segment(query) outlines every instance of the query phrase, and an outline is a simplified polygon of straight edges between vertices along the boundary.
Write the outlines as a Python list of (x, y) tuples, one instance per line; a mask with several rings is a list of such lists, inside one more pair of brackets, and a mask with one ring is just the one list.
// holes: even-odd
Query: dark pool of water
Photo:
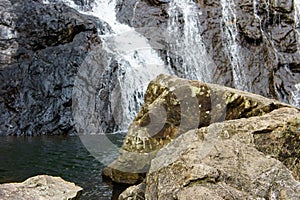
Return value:
[[(90, 200), (95, 199), (114, 199), (113, 193), (117, 193), (123, 188), (102, 180), (101, 172), (105, 166), (98, 157), (98, 160), (89, 152), (79, 137), (61, 136), (39, 136), (35, 137), (0, 137), (0, 183), (15, 182), (20, 182), (35, 175), (46, 174), (54, 176), (59, 176), (68, 181), (71, 181), (85, 189), (81, 198)], [(124, 137), (124, 134), (118, 134), (108, 137), (112, 142), (118, 146), (120, 146)], [(96, 153), (104, 158), (116, 157), (115, 153), (107, 151), (103, 152), (102, 151)], [(97, 137), (98, 140), (103, 137), (108, 138), (104, 136)]]

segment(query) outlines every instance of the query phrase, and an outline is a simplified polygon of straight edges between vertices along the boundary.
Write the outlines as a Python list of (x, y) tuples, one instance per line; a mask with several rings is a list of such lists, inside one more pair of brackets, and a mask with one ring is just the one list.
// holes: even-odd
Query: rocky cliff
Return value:
[[(178, 31), (183, 31), (188, 24), (191, 16), (198, 20), (190, 26), (196, 26), (199, 32), (194, 35), (189, 34), (185, 37), (196, 37), (198, 33), (203, 41), (207, 57), (211, 58), (209, 66), (213, 74), (211, 82), (244, 90), (289, 103), (299, 104), (298, 100), (293, 99), (296, 93), (300, 93), (295, 86), (300, 80), (299, 68), (300, 64), (299, 49), (299, 14), (296, 8), (297, 1), (290, 0), (286, 1), (270, 0), (271, 1), (259, 0), (237, 0), (197, 1), (198, 10), (198, 14), (196, 17), (191, 13), (184, 16), (184, 9), (188, 9), (192, 1), (188, 1), (184, 6), (179, 7), (178, 15), (173, 18), (170, 15), (170, 2), (177, 2), (173, 0), (166, 1), (140, 0), (127, 1), (125, 0), (119, 0), (118, 17), (121, 22), (128, 24), (147, 37), (154, 48), (161, 52), (161, 57), (176, 70), (176, 74), (180, 77), (186, 78), (186, 76), (180, 69), (185, 56), (175, 51), (172, 47), (176, 41), (169, 36), (170, 28), (174, 28)], [(184, 35), (181, 32), (175, 40), (179, 40)], [(176, 27), (170, 27), (170, 23), (174, 23), (175, 19)], [(237, 76), (248, 77), (244, 81)], [(206, 59), (201, 56), (194, 59)]]
[(300, 110), (283, 103), (257, 95), (221, 86), (185, 80), (170, 76), (161, 75), (149, 84), (145, 99), (145, 103), (130, 127), (121, 149), (121, 156), (104, 170), (104, 175), (117, 182), (133, 184), (143, 182), (139, 185), (128, 188), (118, 199), (190, 199), (225, 199), (265, 198), (288, 199), (298, 199), (300, 195), (299, 179), (300, 175), (299, 161), (300, 129)]
[[(71, 8), (60, 0), (32, 0), (24, 2), (9, 0), (1, 0), (0, 13), (1, 17), (0, 26), (0, 135), (72, 134), (76, 134), (84, 129), (97, 132), (112, 132), (120, 130), (119, 125), (128, 111), (137, 112), (144, 94), (136, 89), (132, 104), (123, 109), (121, 105), (131, 97), (121, 96), (120, 80), (125, 76), (133, 76), (129, 69), (125, 70), (116, 57), (106, 50), (100, 36), (112, 31), (108, 24), (94, 17), (85, 15)], [(299, 106), (299, 55), (299, 15), (296, 8), (297, 1), (245, 1), (222, 0), (218, 1), (186, 1), (181, 5), (179, 0), (136, 0), (128, 1), (118, 0), (116, 8), (118, 20), (133, 27), (148, 39), (152, 47), (158, 51), (165, 64), (165, 68), (171, 69), (171, 73), (183, 78), (192, 77), (190, 69), (197, 68), (203, 79), (209, 82), (237, 88)], [(73, 1), (82, 10), (90, 10), (97, 4), (97, 0)], [(79, 93), (73, 94), (74, 82), (77, 77), (86, 86)], [(79, 68), (86, 65), (88, 72), (78, 75)], [(178, 43), (180, 38), (190, 42), (188, 47)], [(77, 97), (86, 97), (87, 93), (91, 98), (77, 102)], [(95, 117), (87, 121), (92, 106)], [(199, 68), (201, 63), (207, 65), (207, 73)], [(193, 55), (193, 62), (187, 62), (186, 54)], [(194, 12), (188, 12), (182, 9), (186, 6)], [(91, 127), (93, 123), (98, 123), (95, 130)], [(202, 45), (192, 48), (198, 41)], [(75, 106), (77, 113), (72, 112)], [(79, 128), (74, 129), (77, 122)], [(75, 122), (74, 115), (79, 119)], [(130, 49), (131, 52), (139, 49)], [(181, 52), (180, 48), (187, 52)], [(142, 77), (131, 77), (138, 79)], [(199, 40), (189, 40), (194, 38)]]
[(101, 44), (97, 34), (103, 32), (107, 29), (106, 24), (93, 17), (83, 15), (73, 9), (62, 3), (50, 4), (44, 4), (40, 1), (17, 1), (1, 0), (0, 12), (1, 16), (0, 23), (1, 30), (0, 35), (1, 39), (0, 70), (0, 108), (1, 112), (0, 123), (0, 135), (21, 135), (50, 134), (76, 134), (72, 117), (72, 90), (74, 85), (74, 81), (79, 67), (93, 47)]

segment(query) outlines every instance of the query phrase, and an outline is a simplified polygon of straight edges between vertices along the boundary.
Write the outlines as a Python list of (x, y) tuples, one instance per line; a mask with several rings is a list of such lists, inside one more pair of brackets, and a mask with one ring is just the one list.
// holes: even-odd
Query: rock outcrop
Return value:
[(114, 181), (133, 184), (143, 180), (141, 184), (128, 188), (118, 199), (191, 199), (228, 199), (271, 199), (298, 199), (300, 195), (300, 164), (299, 160), (300, 152), (300, 110), (283, 103), (260, 96), (221, 86), (190, 81), (169, 76), (161, 75), (150, 83), (145, 98), (145, 103), (134, 121), (131, 125), (121, 150), (121, 156), (104, 170), (104, 175), (109, 176)]
[[(120, 152), (120, 157), (104, 170), (104, 175), (117, 182), (132, 184), (143, 180), (146, 173), (150, 166), (150, 161), (155, 158), (158, 150), (159, 150), (174, 139), (190, 130), (208, 126), (214, 123), (243, 118), (250, 118), (256, 116), (262, 116), (280, 108), (292, 106), (280, 102), (257, 95), (217, 85), (201, 83), (197, 81), (191, 81), (170, 76), (164, 75), (160, 75), (149, 84), (145, 97), (145, 102), (138, 114), (130, 126)], [(276, 149), (277, 155), (279, 155), (278, 149)]]
[[(72, 134), (76, 134), (75, 123), (72, 114), (72, 106), (77, 99), (71, 98), (77, 73), (89, 54), (87, 63), (100, 67), (99, 73), (94, 74), (92, 69), (88, 75), (98, 76), (99, 83), (93, 84), (93, 96), (98, 95), (95, 99), (96, 115), (103, 112), (98, 127), (104, 128), (100, 132), (112, 132), (120, 129), (117, 122), (122, 121), (122, 109), (114, 109), (114, 105), (121, 105), (120, 88), (117, 74), (125, 73), (117, 60), (101, 47), (102, 42), (98, 36), (111, 31), (107, 24), (94, 17), (84, 15), (69, 7), (60, 0), (48, 0), (46, 5), (40, 0), (19, 1), (1, 0), (0, 11), (0, 122), (0, 135)], [(232, 87), (236, 87), (233, 72), (233, 65), (228, 49), (230, 38), (225, 38), (225, 28), (235, 22), (238, 34), (234, 41), (239, 49), (237, 56), (244, 74), (243, 82), (243, 89), (268, 97), (299, 105), (299, 90), (295, 86), (300, 79), (299, 72), (299, 39), (295, 2), (291, 0), (285, 2), (281, 1), (225, 1), (196, 1), (199, 8), (198, 18), (199, 32), (205, 45), (207, 54), (213, 62), (212, 69), (214, 73), (211, 82)], [(168, 29), (170, 23), (169, 6), (172, 1), (168, 0), (140, 0), (124, 1), (117, 1), (117, 16), (120, 22), (128, 24), (144, 35), (149, 41), (153, 48), (157, 50), (165, 62), (171, 66), (174, 73), (181, 78), (189, 75), (181, 69), (183, 55), (170, 48)], [(232, 3), (236, 19), (231, 23), (225, 24), (222, 12), (227, 3)], [(84, 10), (90, 10), (97, 2), (93, 0), (74, 0), (72, 1)], [(182, 30), (186, 23), (179, 12), (177, 18), (178, 30)], [(88, 125), (94, 123), (87, 120), (88, 124), (80, 124), (80, 129), (86, 129)], [(96, 45), (97, 51), (93, 53)]]
[[(296, 2), (292, 0), (285, 1), (231, 0), (210, 0), (206, 1), (196, 1), (199, 8), (198, 19), (198, 23), (194, 22), (194, 26), (198, 26), (199, 32), (205, 45), (207, 55), (212, 60), (213, 64), (209, 66), (214, 72), (211, 82), (232, 87), (236, 87), (241, 84), (240, 88), (247, 91), (294, 104), (295, 105), (300, 105), (299, 99), (294, 100), (295, 92), (300, 93), (294, 85), (299, 83), (300, 77), (299, 68), (300, 64), (299, 49), (299, 20), (297, 20)], [(182, 73), (180, 69), (182, 64), (182, 55), (172, 50), (168, 41), (173, 40), (169, 38), (168, 29), (170, 18), (169, 13), (169, 4), (156, 4), (149, 0), (144, 1), (140, 0), (135, 0), (129, 1), (123, 0), (119, 2), (118, 17), (120, 21), (133, 27), (142, 34), (149, 39), (150, 44), (161, 53), (162, 58), (175, 69), (176, 73), (179, 77), (186, 78), (186, 74)], [(248, 78), (243, 83), (235, 81), (233, 69), (237, 63), (241, 69), (243, 76)], [(178, 15), (176, 19), (178, 25), (177, 30), (183, 30), (186, 24), (184, 16)], [(226, 29), (228, 27), (237, 32), (235, 38), (231, 38), (226, 35)], [(233, 49), (228, 49), (233, 43), (237, 54), (232, 54)], [(206, 59), (204, 58), (193, 58), (196, 59)], [(179, 13), (182, 13), (179, 8)], [(191, 13), (192, 16), (196, 15)]]
[(0, 22), (0, 39), (1, 37), (0, 59), (0, 135), (25, 135), (48, 134), (75, 134), (74, 121), (72, 118), (72, 92), (76, 75), (79, 68), (84, 61), (86, 57), (94, 46), (100, 45), (97, 29), (100, 30), (99, 33), (109, 30), (106, 24), (93, 17), (83, 15), (71, 8), (61, 3), (53, 4), (44, 4), (40, 1), (15, 1), (1, 0), (0, 13), (1, 17)]
[[(109, 31), (108, 25), (90, 16), (85, 16), (56, 0), (49, 0), (50, 4), (44, 4), (40, 1), (28, 1), (22, 2), (2, 0), (0, 10), (1, 15), (0, 74), (0, 102), (1, 114), (0, 125), (1, 135), (68, 134), (75, 134), (74, 122), (71, 109), (74, 80), (79, 67), (96, 44), (100, 46), (101, 42), (97, 35)], [(290, 0), (286, 2), (261, 1), (259, 5), (256, 1), (230, 2), (235, 3), (236, 25), (238, 33), (236, 40), (239, 51), (238, 55), (245, 78), (245, 90), (298, 105), (299, 93), (295, 86), (299, 79), (299, 68), (297, 20), (294, 2)], [(168, 29), (170, 18), (168, 12), (170, 1), (165, 0), (145, 1), (136, 0), (132, 1), (119, 1), (117, 6), (118, 10), (118, 19), (122, 22), (134, 27), (148, 38), (153, 48), (158, 50), (167, 64), (171, 64), (175, 74), (181, 77), (185, 76), (180, 67), (181, 55), (169, 48)], [(233, 69), (233, 64), (226, 50), (227, 45), (224, 33), (225, 29), (222, 11), (229, 1), (198, 1), (200, 25), (199, 31), (209, 55), (213, 60), (215, 71), (212, 82), (228, 86), (234, 86)], [(99, 83), (94, 91), (101, 91), (97, 100), (98, 110), (107, 113), (112, 111), (111, 101), (108, 96), (112, 91), (111, 87), (118, 87), (115, 73), (119, 67), (117, 62), (112, 61), (110, 66), (104, 60), (113, 56), (100, 53), (95, 64), (100, 65), (104, 73), (99, 74), (104, 83)], [(104, 125), (109, 132), (119, 129), (115, 125), (115, 119), (108, 114), (104, 116), (100, 126)], [(86, 9), (90, 9), (96, 1), (90, 0), (86, 1), (74, 0), (76, 4)], [(182, 29), (185, 23), (182, 17), (178, 16), (178, 30)]]
[(9, 183), (0, 185), (0, 200), (14, 200), (18, 199), (31, 200), (37, 199), (52, 200), (78, 200), (82, 192), (82, 187), (77, 186), (73, 183), (68, 182), (59, 177), (54, 177), (46, 175), (40, 175), (28, 179), (21, 183)]

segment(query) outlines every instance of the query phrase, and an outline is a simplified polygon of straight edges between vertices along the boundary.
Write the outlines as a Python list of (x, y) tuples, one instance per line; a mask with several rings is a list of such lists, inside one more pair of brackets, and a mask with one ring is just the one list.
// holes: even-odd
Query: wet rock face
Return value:
[[(239, 47), (238, 58), (246, 78), (244, 89), (251, 92), (283, 101), (296, 104), (292, 98), (292, 93), (296, 90), (295, 85), (300, 81), (299, 67), (300, 63), (298, 45), (299, 47), (297, 28), (298, 26), (295, 20), (295, 6), (292, 0), (284, 1), (244, 0), (242, 1), (233, 1), (235, 6), (231, 5), (230, 8), (235, 10), (236, 24), (238, 34), (236, 40)], [(118, 18), (121, 22), (128, 24), (147, 37), (154, 48), (159, 50), (163, 59), (177, 69), (177, 75), (182, 77), (179, 71), (180, 62), (176, 62), (181, 56), (169, 49), (167, 29), (169, 17), (168, 14), (168, 3), (164, 4), (150, 3), (153, 1), (144, 1), (138, 0), (130, 1), (119, 1)], [(207, 52), (212, 59), (216, 68), (212, 82), (228, 86), (236, 87), (234, 81), (232, 65), (230, 61), (230, 55), (225, 51), (229, 44), (225, 42), (230, 39), (224, 36), (224, 29), (231, 24), (224, 24), (222, 11), (227, 1), (212, 1), (197, 1), (201, 12), (199, 16), (200, 33), (206, 46)], [(183, 28), (185, 23), (183, 19), (179, 17), (182, 25), (179, 29)]]
[(101, 30), (105, 30), (105, 25), (92, 17), (84, 16), (63, 4), (51, 4), (45, 5), (38, 1), (24, 1), (20, 2), (2, 1), (1, 8), (1, 19), (0, 26), (5, 27), (0, 35), (4, 45), (1, 46), (0, 93), (0, 108), (1, 112), (0, 125), (0, 135), (20, 135), (24, 134), (28, 135), (41, 134), (73, 134), (75, 133), (71, 107), (72, 103), (72, 89), (74, 80), (78, 69), (93, 45), (99, 44), (100, 42), (97, 36), (97, 27)]
[[(136, 117), (130, 126), (120, 151), (121, 155), (104, 170), (104, 175), (109, 177), (114, 181), (124, 183), (133, 184), (142, 181), (150, 166), (151, 160), (155, 158), (158, 151), (181, 135), (191, 130), (209, 126), (214, 123), (243, 118), (250, 118), (256, 116), (261, 116), (283, 107), (290, 107), (289, 105), (257, 95), (217, 85), (202, 83), (165, 75), (161, 75), (154, 79), (149, 85), (145, 95), (145, 100), (143, 105)], [(274, 149), (278, 156), (282, 152)], [(236, 133), (233, 128), (230, 133)], [(294, 125), (295, 130), (299, 125)], [(256, 123), (253, 123), (254, 128)]]
[[(268, 83), (269, 87), (269, 91), (263, 95), (272, 94), (274, 98), (287, 102), (293, 103), (291, 99), (291, 89), (295, 91), (295, 85), (298, 81), (300, 76), (295, 70), (292, 70), (293, 66), (298, 66), (300, 62), (298, 48), (299, 44), (298, 40), (299, 36), (296, 28), (298, 23), (295, 19), (296, 14), (295, 6), (292, 0), (287, 1), (270, 1), (269, 3), (266, 1), (257, 2), (245, 1), (244, 5), (237, 8), (238, 23), (240, 26), (240, 32), (242, 44), (247, 44), (248, 43), (252, 50), (251, 62), (247, 66), (251, 66), (251, 63), (258, 67), (259, 72), (266, 69), (269, 71), (268, 74), (263, 72), (261, 77), (256, 74), (252, 80), (259, 79), (263, 82), (263, 77), (269, 77)], [(257, 93), (258, 89), (254, 87), (254, 92)], [(257, 86), (263, 86), (263, 85), (257, 82)], [(255, 13), (255, 15), (249, 15), (249, 13)], [(258, 56), (262, 54), (266, 56), (264, 57)], [(249, 54), (244, 54), (245, 58)], [(261, 57), (259, 59), (255, 58), (255, 57)], [(243, 13), (248, 13), (247, 15)]]
[(92, 6), (92, 4), (96, 1), (94, 0), (73, 0), (75, 4), (82, 6)]
[(168, 4), (166, 3), (161, 4), (155, 3), (158, 0), (152, 1), (154, 0), (145, 1), (135, 0), (129, 1), (121, 0), (118, 1), (117, 10), (118, 10), (117, 15), (118, 20), (122, 23), (128, 24), (130, 26), (135, 27), (136, 30), (144, 35), (149, 41), (153, 48), (157, 50), (162, 53), (165, 51), (166, 41), (165, 34), (166, 34), (168, 14), (167, 12)]
[(16, 12), (18, 16), (16, 24), (16, 31), (18, 34), (18, 39), (19, 49), (20, 53), (27, 50), (37, 51), (49, 47), (56, 46), (64, 44), (69, 43), (74, 40), (74, 37), (78, 34), (82, 32), (89, 31), (96, 32), (96, 28), (95, 24), (92, 19), (87, 18), (85, 20), (80, 14), (76, 12), (71, 8), (63, 4), (58, 4), (46, 5), (38, 3), (34, 3), (30, 1), (22, 4), (15, 4), (16, 9), (20, 9), (21, 13)]
[[(0, 134), (20, 135), (25, 134), (75, 134), (71, 109), (72, 99), (71, 99), (73, 83), (78, 69), (93, 47), (101, 43), (97, 37), (97, 29), (104, 32), (109, 29), (106, 24), (90, 16), (84, 16), (64, 5), (58, 0), (49, 0), (50, 4), (45, 5), (40, 1), (27, 1), (23, 2), (2, 0), (0, 7), (0, 99)], [(252, 92), (292, 103), (291, 90), (296, 94), (295, 85), (300, 79), (299, 74), (299, 61), (295, 20), (294, 16), (295, 12), (293, 1), (245, 1), (239, 2), (235, 1), (236, 21), (238, 32), (237, 42), (240, 46), (240, 58), (243, 62), (243, 66), (248, 88)], [(169, 0), (135, 0), (131, 1), (119, 0), (117, 7), (119, 20), (134, 27), (148, 38), (153, 48), (158, 50), (161, 56), (167, 63), (171, 63), (176, 75), (181, 77), (185, 74), (179, 68), (181, 55), (170, 50), (166, 32), (170, 18), (168, 14)], [(213, 82), (228, 86), (234, 86), (231, 62), (225, 51), (222, 16), (222, 1), (197, 1), (201, 12), (199, 19), (201, 26), (200, 32), (207, 49), (216, 67)], [(113, 90), (118, 87), (116, 72), (119, 66), (117, 62), (111, 62), (108, 68), (104, 69), (107, 65), (96, 63), (102, 67), (99, 79), (103, 82), (98, 84), (94, 91), (99, 93), (95, 103), (98, 112), (109, 113), (114, 112), (115, 119), (107, 114), (103, 115), (99, 125), (108, 128), (103, 132), (112, 132), (118, 129), (115, 125), (115, 120), (120, 120), (121, 114), (112, 105), (121, 101), (119, 96), (113, 98), (113, 104), (109, 96)], [(74, 0), (74, 4), (89, 10), (95, 2), (94, 0)], [(97, 58), (100, 62), (110, 57), (100, 52)], [(175, 119), (178, 107), (167, 115), (174, 115)], [(181, 15), (179, 19), (183, 28), (185, 23)], [(165, 113), (157, 112), (163, 118)], [(202, 124), (206, 124), (206, 120), (202, 120)], [(173, 127), (169, 127), (169, 131), (173, 131)]]

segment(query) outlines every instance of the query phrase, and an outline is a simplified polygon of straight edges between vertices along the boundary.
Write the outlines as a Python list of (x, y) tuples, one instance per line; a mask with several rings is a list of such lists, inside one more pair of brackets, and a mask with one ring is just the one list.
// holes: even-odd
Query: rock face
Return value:
[(88, 54), (95, 45), (100, 45), (100, 41), (98, 37), (97, 28), (101, 31), (107, 30), (107, 25), (92, 17), (83, 15), (63, 4), (44, 4), (39, 1), (13, 1), (1, 0), (0, 12), (1, 16), (0, 25), (1, 29), (0, 36), (1, 40), (0, 69), (0, 108), (1, 112), (0, 123), (0, 135), (16, 135), (55, 134), (75, 134), (74, 123), (72, 119), (72, 91), (74, 84), (74, 80), (79, 67), (83, 62)]
[[(196, 25), (201, 36), (207, 52), (213, 63), (210, 67), (214, 72), (211, 82), (219, 84), (238, 88), (268, 97), (291, 103), (299, 106), (300, 102), (293, 96), (300, 91), (294, 85), (299, 83), (300, 77), (299, 68), (300, 64), (299, 49), (299, 28), (297, 19), (296, 2), (292, 0), (284, 1), (231, 0), (219, 0), (215, 1), (209, 0), (207, 1), (196, 1), (199, 8), (198, 21)], [(159, 4), (149, 0), (145, 1), (137, 0), (129, 1), (123, 0), (119, 2), (118, 19), (122, 22), (128, 24), (147, 37), (153, 47), (161, 52), (161, 57), (176, 70), (176, 75), (185, 78), (186, 74), (182, 73), (179, 66), (182, 65), (183, 56), (173, 51), (170, 47), (168, 29), (171, 18), (169, 14), (169, 4)], [(178, 25), (177, 30), (183, 30), (187, 23), (188, 18), (179, 15), (175, 19)], [(234, 81), (239, 76), (243, 76), (247, 79), (243, 81)], [(240, 72), (234, 72), (234, 68), (241, 68)]]
[(122, 155), (104, 171), (113, 181), (130, 183), (139, 182), (146, 176), (143, 183), (129, 188), (120, 195), (119, 199), (192, 199), (234, 199), (300, 199), (300, 164), (299, 160), (300, 130), (300, 110), (279, 102), (256, 95), (221, 86), (196, 82), (163, 75), (161, 75), (150, 83), (145, 98), (145, 103), (132, 124), (121, 148)]
[(145, 102), (140, 111), (130, 126), (122, 147), (120, 151), (121, 156), (104, 170), (104, 175), (110, 177), (113, 181), (132, 184), (141, 181), (144, 177), (150, 166), (150, 162), (156, 155), (157, 151), (177, 137), (185, 133), (190, 130), (208, 126), (213, 123), (243, 118), (250, 118), (256, 116), (261, 116), (283, 107), (290, 107), (289, 105), (257, 95), (217, 85), (201, 83), (197, 81), (191, 81), (170, 76), (164, 75), (160, 75), (149, 84), (145, 97)]
[[(83, 116), (80, 120), (83, 124), (79, 125), (82, 130), (94, 131), (92, 125), (95, 119), (101, 118), (97, 127), (104, 127), (100, 132), (113, 132), (120, 129), (116, 124), (122, 120), (122, 109), (115, 109), (113, 105), (122, 105), (118, 75), (124, 73), (121, 64), (116, 61), (115, 57), (103, 50), (101, 39), (97, 36), (111, 31), (106, 23), (92, 17), (84, 15), (65, 5), (59, 0), (48, 0), (49, 4), (43, 4), (41, 0), (32, 0), (21, 2), (10, 0), (1, 0), (0, 13), (0, 135), (70, 134), (76, 134), (75, 127), (75, 121), (72, 117), (72, 104), (76, 106), (76, 99), (72, 98), (75, 79), (80, 67), (86, 62), (99, 67), (99, 71), (95, 74), (92, 69), (82, 77), (93, 87), (91, 96), (99, 95), (94, 100), (88, 99), (85, 104), (95, 103), (96, 115), (100, 113), (101, 117), (97, 116), (90, 120), (84, 120), (89, 114)], [(231, 1), (227, 0), (213, 1), (192, 1), (185, 2), (197, 2), (197, 34), (201, 36), (208, 56), (212, 60), (211, 69), (213, 76), (211, 82), (228, 86), (237, 87), (258, 94), (291, 103), (300, 105), (299, 98), (299, 89), (294, 86), (300, 79), (299, 72), (298, 23), (296, 14), (295, 1)], [(190, 74), (182, 69), (183, 56), (171, 47), (169, 29), (171, 17), (169, 13), (169, 7), (174, 0), (135, 0), (129, 1), (119, 0), (117, 4), (118, 18), (120, 22), (128, 24), (144, 35), (149, 41), (153, 48), (157, 50), (165, 62), (171, 66), (174, 73), (180, 77), (186, 77)], [(174, 20), (180, 35), (187, 23), (180, 10)], [(90, 10), (97, 1), (93, 0), (74, 0), (72, 1), (84, 10)], [(241, 74), (244, 78), (239, 87), (239, 81), (235, 81), (235, 58), (242, 70)], [(236, 28), (237, 33), (235, 38), (229, 38), (226, 27)], [(238, 54), (230, 55), (231, 46), (237, 46)], [(91, 75), (101, 80), (95, 84), (88, 80)], [(226, 17), (226, 8), (230, 16)], [(234, 8), (229, 13), (228, 8)], [(86, 95), (80, 92), (78, 96)], [(203, 57), (196, 58), (200, 61)], [(231, 12), (235, 14), (234, 18)]]
[(53, 177), (45, 175), (41, 175), (30, 178), (25, 181), (21, 183), (16, 183), (0, 184), (0, 200), (13, 200), (23, 198), (21, 199), (28, 200), (42, 199), (47, 200), (74, 200), (79, 199), (82, 192), (82, 188), (72, 183), (65, 181), (59, 177)]

